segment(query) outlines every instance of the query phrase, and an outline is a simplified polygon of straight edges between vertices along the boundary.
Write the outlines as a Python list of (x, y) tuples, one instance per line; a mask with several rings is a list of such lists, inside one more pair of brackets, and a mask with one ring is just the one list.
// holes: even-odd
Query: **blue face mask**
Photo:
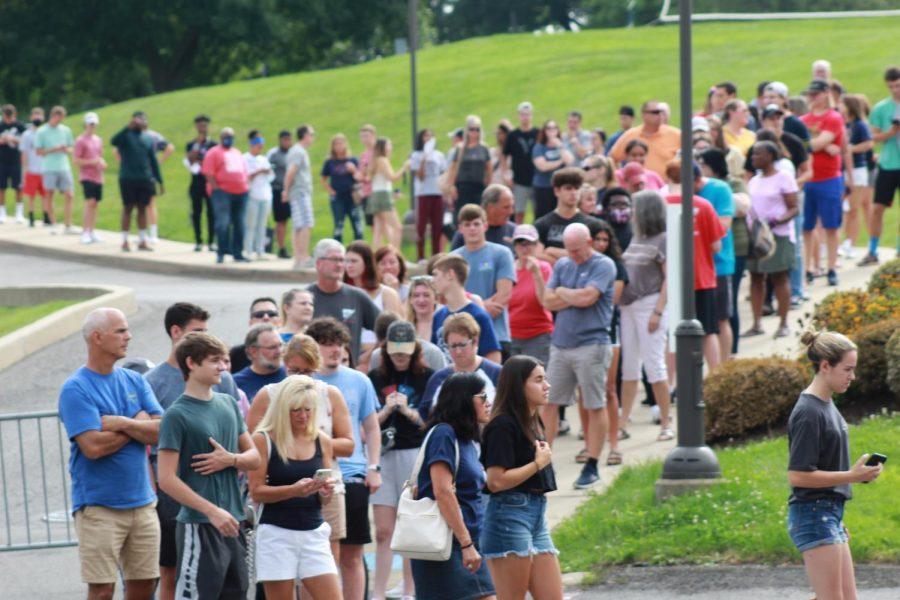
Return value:
[(222, 146), (226, 148), (230, 148), (233, 146), (234, 140), (233, 136), (225, 136), (221, 138), (221, 140)]

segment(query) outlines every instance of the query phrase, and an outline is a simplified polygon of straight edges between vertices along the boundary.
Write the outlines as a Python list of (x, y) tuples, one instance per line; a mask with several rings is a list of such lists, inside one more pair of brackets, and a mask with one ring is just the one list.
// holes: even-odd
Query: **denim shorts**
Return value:
[(481, 552), (484, 559), (502, 558), (512, 555), (527, 557), (544, 553), (558, 554), (546, 525), (545, 516), (547, 501), (545, 495), (527, 493), (516, 491), (509, 491), (491, 495), (487, 505), (481, 537)]
[(835, 498), (826, 498), (817, 500), (794, 502), (789, 504), (787, 521), (788, 531), (792, 541), (801, 553), (819, 546), (846, 543), (849, 539), (842, 520), (844, 512), (844, 500)]

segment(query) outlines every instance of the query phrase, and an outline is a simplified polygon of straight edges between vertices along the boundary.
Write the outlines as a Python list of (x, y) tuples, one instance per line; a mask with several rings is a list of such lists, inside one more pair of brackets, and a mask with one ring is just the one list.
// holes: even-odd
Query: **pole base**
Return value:
[(679, 446), (670, 451), (665, 460), (662, 473), (661, 479), (668, 480), (716, 479), (721, 477), (721, 469), (715, 454), (709, 446)]
[(659, 503), (674, 497), (687, 493), (708, 488), (721, 482), (722, 478), (708, 479), (679, 479), (675, 480), (660, 478), (655, 484), (655, 500)]

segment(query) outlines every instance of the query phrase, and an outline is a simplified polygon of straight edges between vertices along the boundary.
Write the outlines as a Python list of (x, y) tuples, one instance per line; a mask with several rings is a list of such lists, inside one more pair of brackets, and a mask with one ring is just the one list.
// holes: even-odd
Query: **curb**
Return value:
[(82, 302), (61, 309), (7, 335), (0, 338), (0, 372), (29, 355), (63, 339), (80, 330), (85, 316), (97, 307), (109, 307), (121, 309), (126, 315), (137, 312), (137, 304), (133, 290), (122, 286), (102, 285), (90, 286), (66, 284), (55, 284), (43, 286), (13, 286), (0, 288), (0, 298), (4, 297), (13, 298), (22, 304), (60, 299), (85, 298)]

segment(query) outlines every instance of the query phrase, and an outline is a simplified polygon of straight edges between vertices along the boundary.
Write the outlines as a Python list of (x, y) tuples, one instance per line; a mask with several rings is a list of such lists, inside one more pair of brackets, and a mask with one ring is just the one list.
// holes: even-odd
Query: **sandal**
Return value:
[(619, 452), (615, 450), (610, 450), (606, 463), (607, 466), (614, 466), (621, 465), (623, 460), (623, 455)]
[(618, 436), (618, 441), (630, 439), (631, 435), (624, 428), (620, 428), (619, 431)]
[(575, 460), (576, 463), (582, 464), (586, 463), (589, 458), (588, 452), (587, 448), (584, 448), (576, 455)]
[(675, 435), (673, 430), (669, 428), (663, 428), (657, 438), (657, 441), (669, 441), (674, 439)]
[(740, 337), (746, 338), (762, 335), (766, 332), (762, 329), (757, 327), (753, 327), (743, 333)]

